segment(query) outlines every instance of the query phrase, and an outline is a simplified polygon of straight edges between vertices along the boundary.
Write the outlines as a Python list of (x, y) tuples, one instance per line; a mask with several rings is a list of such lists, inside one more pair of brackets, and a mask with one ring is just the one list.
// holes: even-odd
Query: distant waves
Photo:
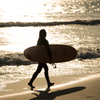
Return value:
[(17, 26), (22, 27), (35, 26), (33, 27), (40, 26), (50, 26), (63, 25), (75, 24), (78, 25), (76, 24), (83, 25), (99, 25), (100, 23), (100, 19), (96, 20), (79, 20), (71, 21), (67, 21), (63, 22), (65, 21), (53, 22), (2, 22), (0, 23), (0, 27), (12, 27)]

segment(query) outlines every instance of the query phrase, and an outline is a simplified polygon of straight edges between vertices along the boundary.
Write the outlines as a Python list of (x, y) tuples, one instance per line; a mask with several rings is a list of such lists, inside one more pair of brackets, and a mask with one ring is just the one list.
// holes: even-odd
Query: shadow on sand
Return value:
[(47, 93), (51, 90), (49, 89), (48, 89), (44, 91), (36, 91), (40, 93), (38, 96), (36, 93), (32, 93), (38, 97), (36, 97), (29, 100), (53, 100), (58, 96), (66, 95), (72, 93), (79, 91), (80, 91), (86, 88), (87, 87), (80, 86), (82, 87), (75, 87), (67, 89), (55, 91), (50, 93)]

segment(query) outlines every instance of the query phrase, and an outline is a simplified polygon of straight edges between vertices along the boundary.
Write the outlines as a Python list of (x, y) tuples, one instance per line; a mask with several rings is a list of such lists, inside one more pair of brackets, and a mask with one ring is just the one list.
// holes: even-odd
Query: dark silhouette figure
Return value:
[[(46, 63), (39, 63), (38, 66), (37, 70), (36, 70), (31, 79), (29, 83), (28, 84), (31, 88), (32, 91), (34, 87), (35, 88), (32, 84), (35, 79), (40, 72), (41, 72), (41, 71), (43, 67), (45, 71), (44, 72), (44, 73), (47, 83), (48, 88), (51, 88), (49, 87), (55, 84), (53, 83), (51, 83), (49, 78), (48, 71), (48, 67)], [(49, 45), (49, 42), (45, 39), (46, 35), (46, 32), (43, 28), (42, 30), (40, 30), (39, 34), (39, 38), (37, 44), (38, 45), (45, 45), (48, 52), (50, 58), (50, 62), (52, 62), (52, 57)]]

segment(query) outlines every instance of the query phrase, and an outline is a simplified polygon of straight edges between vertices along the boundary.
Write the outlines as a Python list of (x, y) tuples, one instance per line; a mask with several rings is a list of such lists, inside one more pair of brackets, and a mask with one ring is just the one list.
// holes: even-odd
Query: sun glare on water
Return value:
[(47, 12), (47, 8), (48, 10), (50, 6), (49, 5), (48, 3), (47, 5), (47, 0), (0, 0), (1, 1), (0, 6), (2, 8), (3, 14), (3, 19), (1, 20), (2, 22), (4, 18), (4, 20), (18, 22), (16, 21), (25, 22), (29, 22), (40, 21), (44, 21), (47, 19), (43, 16), (39, 16), (41, 15), (46, 12)]
[(10, 28), (5, 29), (7, 28), (3, 29), (5, 30), (0, 30), (4, 33), (3, 36), (5, 41), (3, 42), (3, 46), (0, 46), (0, 50), (3, 51), (7, 50), (9, 53), (9, 51), (14, 52), (22, 52), (27, 48), (31, 46), (35, 46), (37, 43), (38, 38), (39, 34), (39, 32), (40, 28), (28, 27), (23, 28), (25, 27), (22, 28), (18, 27), (12, 27)]
[[(45, 16), (39, 16), (41, 15), (47, 11), (46, 7), (47, 8), (49, 9), (49, 3), (47, 6), (47, 0), (0, 0), (1, 4), (0, 2), (0, 8), (2, 8), (2, 15), (3, 15), (2, 19), (0, 19), (1, 22), (38, 22), (42, 21), (45, 22), (46, 20)], [(3, 44), (7, 44), (2, 47), (1, 46), (1, 50), (6, 49), (8, 51), (12, 51), (16, 52), (17, 51), (21, 51), (21, 52), (26, 48), (30, 46), (36, 45), (36, 44), (39, 34), (38, 35), (40, 28), (35, 28), (31, 27), (25, 28), (27, 27), (23, 28), (17, 27), (12, 27), (10, 28), (6, 28), (2, 30), (2, 29), (0, 30), (4, 33), (5, 43)]]
[[(54, 14), (53, 16), (56, 20), (55, 12), (56, 14), (60, 11), (61, 13), (61, 8), (58, 8), (60, 7), (56, 5), (56, 0), (0, 0), (1, 1), (0, 6), (1, 9), (2, 7), (2, 11), (3, 15), (2, 19), (0, 19), (1, 22), (32, 22), (44, 22), (49, 21), (48, 19), (52, 20), (51, 15)], [(39, 34), (40, 29), (44, 27), (29, 27), (25, 28), (15, 27), (9, 27), (11, 28), (6, 28), (0, 31), (3, 31), (5, 40), (6, 42), (5, 41), (6, 46), (6, 50), (11, 51), (22, 51), (26, 48), (30, 46), (36, 45), (36, 44)], [(54, 35), (49, 34), (46, 36), (50, 38), (48, 39), (49, 41), (52, 37), (54, 41), (55, 41), (55, 36), (54, 38), (53, 37)], [(50, 29), (46, 29), (47, 33), (50, 32)], [(58, 4), (59, 4), (61, 0), (57, 0)], [(57, 38), (56, 36), (57, 42), (56, 40), (57, 44), (59, 35)], [(2, 49), (4, 48), (4, 50), (5, 50), (4, 46)], [(53, 26), (52, 29), (53, 31)], [(52, 30), (51, 32), (53, 33)], [(46, 26), (45, 28), (47, 28)], [(53, 41), (52, 43), (54, 43)]]

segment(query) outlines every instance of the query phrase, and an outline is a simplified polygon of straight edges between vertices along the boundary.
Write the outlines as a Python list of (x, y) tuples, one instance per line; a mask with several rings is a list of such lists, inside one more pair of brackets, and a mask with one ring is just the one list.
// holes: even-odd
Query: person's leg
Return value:
[(48, 67), (47, 64), (44, 64), (43, 66), (45, 71), (44, 72), (45, 76), (48, 86), (49, 89), (50, 87), (51, 86), (55, 84), (53, 83), (51, 83), (49, 77), (48, 71)]
[(44, 73), (47, 83), (51, 83), (50, 82), (48, 71), (48, 66), (45, 64), (43, 65), (44, 69)]
[(32, 84), (35, 79), (36, 79), (37, 75), (41, 72), (42, 68), (41, 64), (38, 64), (38, 68), (37, 69), (33, 75), (29, 83), (27, 84), (31, 87), (31, 91), (34, 87)]

